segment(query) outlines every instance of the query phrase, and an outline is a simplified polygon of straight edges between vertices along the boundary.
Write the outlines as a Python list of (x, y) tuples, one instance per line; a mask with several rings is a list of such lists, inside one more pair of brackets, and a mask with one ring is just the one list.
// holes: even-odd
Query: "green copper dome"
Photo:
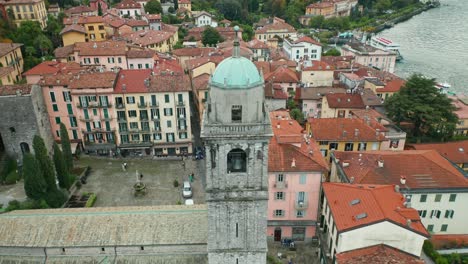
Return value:
[(217, 66), (211, 79), (211, 84), (216, 86), (220, 88), (231, 89), (242, 89), (254, 87), (263, 84), (263, 79), (259, 73), (255, 65), (249, 60), (241, 56), (234, 56), (228, 58), (224, 60)]

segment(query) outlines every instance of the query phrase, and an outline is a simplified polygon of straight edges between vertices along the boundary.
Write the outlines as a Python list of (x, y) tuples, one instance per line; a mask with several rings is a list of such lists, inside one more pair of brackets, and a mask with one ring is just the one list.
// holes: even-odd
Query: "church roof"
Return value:
[(207, 209), (205, 205), (198, 205), (188, 206), (178, 205), (174, 206), (117, 207), (53, 209), (15, 211), (0, 215), (0, 247), (73, 247), (88, 246), (92, 247), (121, 246), (168, 245), (207, 244)]
[(230, 57), (224, 60), (219, 64), (214, 73), (212, 78), (211, 83), (219, 87), (229, 89), (237, 89), (248, 88), (260, 85), (263, 83), (263, 79), (260, 75), (255, 65), (249, 60), (243, 57), (239, 56), (240, 57)]

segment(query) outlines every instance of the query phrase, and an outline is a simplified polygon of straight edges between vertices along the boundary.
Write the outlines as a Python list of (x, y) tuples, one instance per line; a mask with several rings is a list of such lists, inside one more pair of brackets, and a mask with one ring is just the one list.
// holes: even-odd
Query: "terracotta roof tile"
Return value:
[(301, 93), (299, 99), (306, 100), (318, 100), (322, 98), (327, 94), (334, 93), (345, 93), (346, 89), (342, 88), (324, 87), (306, 87), (300, 89)]
[(70, 24), (72, 25), (65, 26), (59, 34), (62, 35), (69, 32), (77, 32), (81, 33), (86, 34), (86, 31), (84, 27), (78, 24)]
[(65, 25), (79, 24), (98, 23), (103, 23), (104, 21), (105, 20), (101, 17), (103, 16), (73, 16), (75, 17), (64, 18), (63, 23)]
[(78, 52), (80, 56), (106, 56), (121, 55), (125, 55), (127, 49), (125, 41), (101, 41), (99, 42), (81, 42), (75, 43), (74, 51)]
[(206, 73), (202, 74), (193, 78), (192, 81), (193, 86), (195, 90), (207, 90), (210, 77), (210, 75)]
[(153, 70), (156, 75), (159, 74), (163, 73), (164, 74), (168, 73), (169, 74), (172, 72), (182, 73), (184, 72), (182, 68), (179, 63), (175, 60), (167, 59), (160, 59), (158, 63), (154, 68)]
[(206, 64), (210, 62), (214, 63), (216, 66), (227, 57), (223, 56), (205, 56), (207, 57), (202, 57), (188, 60), (185, 62), (187, 66), (187, 70), (188, 69), (192, 70)]
[(299, 81), (299, 77), (298, 77), (296, 72), (287, 67), (278, 67), (275, 71), (271, 72), (268, 74), (264, 75), (265, 82), (282, 83), (298, 83)]
[(15, 43), (0, 43), (0, 57), (1, 57), (5, 55), (19, 47), (23, 46), (23, 44)]
[(152, 50), (146, 49), (148, 50), (143, 50), (131, 49), (126, 52), (127, 56), (127, 58), (152, 58), (156, 56), (157, 58), (156, 52)]
[(318, 71), (322, 70), (333, 71), (334, 69), (335, 68), (324, 61), (313, 60), (309, 62), (305, 62), (302, 67), (302, 70), (305, 71)]
[(63, 12), (68, 15), (79, 14), (91, 12), (92, 12), (96, 11), (87, 6), (75, 6), (77, 7), (72, 7), (68, 9), (67, 9)]
[[(463, 174), (451, 163), (434, 150), (407, 150), (403, 151), (374, 151), (352, 152), (335, 151), (334, 154), (341, 162), (345, 160), (349, 164), (343, 170), (348, 178), (354, 177), (354, 183), (373, 184), (400, 184), (400, 180), (402, 176), (406, 177), (406, 186), (412, 189), (434, 189), (457, 188), (468, 188), (468, 181)], [(379, 167), (378, 160), (383, 161), (383, 167)]]
[(182, 92), (186, 91), (187, 92), (191, 91), (190, 85), (190, 81), (187, 75), (182, 73), (174, 72), (176, 73), (170, 74), (168, 73), (151, 76), (150, 80), (150, 84), (149, 91), (152, 92)]
[(405, 80), (399, 79), (394, 79), (396, 80), (392, 80), (386, 83), (384, 88), (377, 88), (376, 91), (379, 92), (398, 92), (401, 88), (401, 87), (405, 85)]
[(148, 22), (144, 20), (128, 19), (126, 20), (126, 24), (132, 27), (137, 27), (148, 26)]
[(300, 42), (305, 42), (316, 45), (321, 46), (323, 45), (319, 42), (307, 36), (304, 36), (292, 42), (295, 44), (302, 43)]
[(32, 68), (23, 74), (24, 75), (26, 76), (31, 75), (43, 75), (52, 74), (60, 72), (77, 71), (79, 71), (81, 68), (79, 64), (75, 62), (71, 62), (65, 63), (53, 61), (45, 61), (41, 63)]
[(138, 31), (126, 34), (123, 34), (122, 37), (126, 39), (132, 43), (137, 45), (146, 46), (159, 43), (166, 40), (170, 39), (174, 34), (175, 33), (163, 31), (149, 30), (141, 30), (139, 31)]
[(269, 49), (268, 45), (261, 41), (257, 39), (253, 39), (247, 43), (247, 46), (251, 49)]
[(118, 75), (116, 84), (114, 89), (114, 93), (147, 93), (149, 86), (149, 81), (148, 80), (145, 86), (145, 79), (149, 79), (151, 75), (151, 69), (140, 69), (136, 70), (120, 70)]
[(360, 94), (336, 93), (338, 94), (328, 94), (324, 97), (327, 99), (328, 104), (330, 108), (365, 108), (365, 105), (362, 99)]
[(196, 56), (201, 57), (199, 56), (207, 55), (212, 52), (215, 51), (215, 48), (179, 48), (181, 49), (176, 49), (172, 51), (172, 54), (179, 57), (186, 56)]
[(310, 8), (321, 9), (333, 7), (335, 5), (331, 2), (326, 2), (327, 1), (323, 2), (319, 2), (308, 5), (307, 8)]
[(54, 54), (55, 58), (66, 58), (70, 55), (74, 53), (73, 52), (75, 45), (66, 45), (68, 46), (60, 47), (59, 47), (54, 50)]
[(280, 32), (289, 32), (291, 33), (296, 32), (295, 28), (287, 23), (283, 20), (276, 17), (275, 16), (272, 23), (267, 24), (264, 26), (260, 28), (255, 31), (256, 34), (271, 33)]
[(314, 140), (323, 141), (345, 141), (349, 142), (364, 141), (382, 141), (386, 138), (381, 133), (377, 131), (362, 120), (357, 118), (312, 118), (308, 120)]
[[(401, 193), (396, 192), (393, 185), (376, 185), (356, 184), (338, 183), (324, 182), (322, 187), (335, 224), (338, 232), (345, 232), (348, 230), (367, 226), (384, 221), (388, 221), (408, 230), (429, 238), (429, 234), (423, 225), (416, 210), (412, 208), (405, 208), (404, 203), (405, 199)], [(414, 215), (408, 216), (409, 211), (414, 211)], [(411, 220), (411, 225), (406, 224)]]
[(463, 141), (459, 141), (442, 143), (424, 144), (412, 144), (408, 146), (411, 148), (417, 150), (435, 150), (452, 162), (455, 163), (468, 163), (468, 139)]
[(27, 95), (31, 93), (32, 85), (26, 84), (21, 84), (19, 85), (5, 85), (1, 86), (0, 84), (0, 96), (4, 96), (17, 95), (18, 93), (22, 95)]
[(39, 84), (43, 86), (56, 85), (67, 85), (71, 89), (96, 88), (113, 88), (117, 73), (111, 72), (91, 72), (83, 71), (78, 73), (64, 73), (49, 75), (45, 75)]
[(125, 0), (117, 4), (116, 8), (119, 9), (139, 9), (141, 8), (141, 4), (132, 0)]
[(349, 251), (343, 252), (336, 255), (336, 259), (337, 263), (342, 264), (360, 264), (364, 263), (387, 264), (424, 264), (425, 262), (421, 258), (412, 255), (400, 250), (384, 244), (372, 246)]

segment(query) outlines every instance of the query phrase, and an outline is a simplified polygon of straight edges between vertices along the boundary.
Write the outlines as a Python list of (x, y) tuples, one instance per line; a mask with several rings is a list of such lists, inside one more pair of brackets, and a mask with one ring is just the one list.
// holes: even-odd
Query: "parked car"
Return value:
[(184, 181), (183, 184), (182, 192), (182, 196), (185, 198), (191, 198), (193, 194), (192, 192), (192, 188), (190, 182), (188, 181)]

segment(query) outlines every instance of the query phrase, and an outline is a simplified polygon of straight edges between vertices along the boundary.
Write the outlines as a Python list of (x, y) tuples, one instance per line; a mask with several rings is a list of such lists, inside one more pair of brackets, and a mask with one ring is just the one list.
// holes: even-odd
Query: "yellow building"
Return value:
[(331, 2), (320, 2), (316, 3), (313, 3), (306, 7), (306, 15), (323, 16), (327, 18), (330, 17), (334, 16), (335, 11), (335, 7), (333, 3)]
[(203, 74), (196, 77), (192, 78), (192, 94), (194, 95), (195, 99), (194, 101), (199, 114), (199, 120), (202, 120), (203, 114), (205, 108), (205, 104), (208, 98), (208, 84), (211, 74)]
[(326, 158), (330, 158), (330, 152), (335, 150), (344, 151), (355, 151), (380, 150), (381, 143), (386, 140), (385, 137), (385, 131), (374, 128), (366, 124), (363, 120), (356, 118), (315, 118), (313, 119), (309, 119), (307, 126), (307, 131), (318, 143), (323, 156)]
[(76, 24), (72, 24), (65, 27), (60, 33), (62, 37), (63, 46), (72, 45), (76, 43), (77, 42), (85, 42), (86, 40), (86, 31), (84, 27), (80, 25)]
[[(85, 42), (92, 41), (103, 41), (107, 40), (107, 31), (106, 31), (103, 18), (100, 16), (90, 16), (86, 17), (80, 16), (82, 17), (73, 17), (64, 19), (64, 26), (72, 26), (74, 23), (83, 27), (85, 31)], [(66, 41), (72, 40), (71, 38)]]
[(6, 85), (13, 84), (18, 81), (22, 79), (21, 75), (23, 71), (23, 65), (24, 63), (21, 51), (22, 44), (14, 43), (0, 43), (0, 85)]
[(0, 0), (0, 6), (4, 6), (6, 10), (10, 9), (13, 14), (14, 23), (19, 27), (22, 21), (37, 21), (40, 25), (43, 30), (47, 25), (47, 11), (45, 7), (45, 0)]
[(388, 82), (386, 84), (383, 88), (377, 88), (375, 92), (377, 96), (379, 96), (384, 101), (391, 96), (397, 92), (405, 85), (405, 81), (401, 79), (396, 79)]
[(277, 36), (283, 39), (287, 37), (289, 37), (296, 34), (297, 32), (294, 27), (285, 22), (284, 20), (276, 17), (275, 16), (271, 22), (271, 23), (267, 24), (264, 26), (260, 28), (255, 31), (255, 38), (265, 43), (269, 44), (268, 40), (273, 39), (271, 38), (276, 38)]
[(191, 8), (191, 1), (189, 0), (178, 0), (178, 5), (179, 9), (183, 8), (190, 12), (192, 11)]
[(163, 31), (149, 30), (147, 31), (143, 30), (123, 35), (125, 39), (133, 44), (140, 45), (138, 46), (147, 48), (163, 53), (172, 51), (173, 47), (178, 41), (178, 35), (177, 31), (173, 32), (167, 31)]

